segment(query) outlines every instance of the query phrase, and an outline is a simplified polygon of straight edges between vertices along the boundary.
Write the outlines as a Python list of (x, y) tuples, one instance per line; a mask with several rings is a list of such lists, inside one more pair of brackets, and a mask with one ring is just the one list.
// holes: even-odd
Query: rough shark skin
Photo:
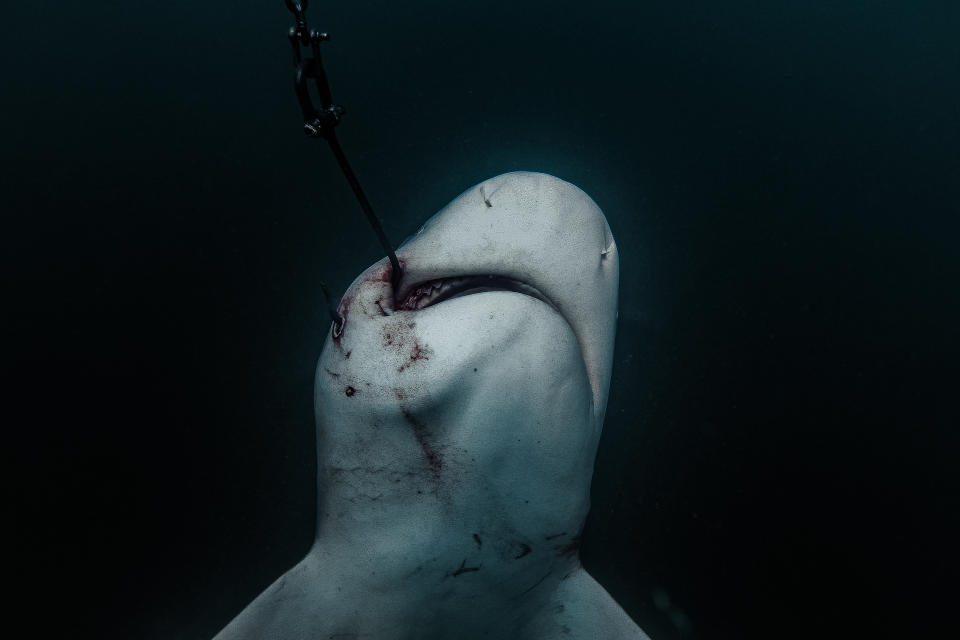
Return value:
[(578, 545), (589, 506), (590, 481), (606, 406), (614, 346), (619, 258), (608, 224), (598, 206), (579, 188), (547, 174), (517, 172), (498, 176), (467, 190), (432, 218), (397, 252), (405, 271), (395, 296), (386, 259), (368, 268), (349, 288), (338, 307), (346, 322), (329, 333), (316, 369), (315, 404), (318, 432), (318, 520), (316, 541), (306, 557), (269, 587), (216, 636), (216, 640), (397, 639), (643, 639), (647, 637), (579, 563)]

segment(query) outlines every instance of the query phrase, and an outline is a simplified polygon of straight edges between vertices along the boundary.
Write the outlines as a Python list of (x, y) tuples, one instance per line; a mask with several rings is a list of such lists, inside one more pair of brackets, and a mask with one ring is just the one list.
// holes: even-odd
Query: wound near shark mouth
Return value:
[[(354, 296), (345, 294), (337, 306), (336, 313), (339, 317), (339, 322), (333, 322), (332, 335), (334, 343), (340, 346), (340, 339), (344, 333)], [(366, 276), (363, 282), (376, 283), (392, 283), (393, 277), (392, 265), (388, 264), (386, 266)], [(381, 295), (374, 303), (380, 316), (388, 317), (390, 313), (386, 309), (392, 307), (392, 302)], [(400, 260), (401, 273), (405, 267), (405, 261)], [(363, 310), (369, 314), (369, 310)], [(349, 357), (349, 353), (344, 357)], [(387, 308), (383, 307), (386, 303)]]
[(419, 336), (414, 332), (417, 323), (401, 320), (389, 323), (381, 329), (382, 343), (384, 347), (391, 347), (399, 354), (403, 354), (404, 358), (397, 368), (397, 372), (402, 372), (418, 362), (429, 360), (434, 351), (427, 345), (420, 342)]
[(341, 343), (341, 339), (345, 331), (348, 315), (353, 298), (345, 295), (342, 299), (338, 307), (337, 312), (342, 320), (338, 323), (334, 322), (331, 331), (331, 336), (335, 344), (339, 347)]

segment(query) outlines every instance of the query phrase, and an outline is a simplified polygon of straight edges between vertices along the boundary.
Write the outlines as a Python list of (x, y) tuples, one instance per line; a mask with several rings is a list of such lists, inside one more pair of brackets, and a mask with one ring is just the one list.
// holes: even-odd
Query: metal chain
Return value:
[[(287, 7), (295, 16), (295, 25), (290, 28), (288, 35), (293, 51), (295, 70), (295, 90), (304, 118), (304, 131), (309, 137), (326, 139), (342, 170), (390, 261), (392, 269), (392, 284), (396, 289), (402, 276), (402, 270), (393, 248), (381, 224), (350, 166), (335, 134), (335, 130), (346, 110), (342, 106), (334, 104), (321, 58), (320, 43), (330, 40), (327, 33), (308, 29), (305, 12), (309, 4), (308, 0), (284, 0)], [(321, 101), (319, 109), (314, 105), (310, 96), (308, 82), (312, 78)], [(313, 57), (304, 58), (301, 50), (307, 46)]]

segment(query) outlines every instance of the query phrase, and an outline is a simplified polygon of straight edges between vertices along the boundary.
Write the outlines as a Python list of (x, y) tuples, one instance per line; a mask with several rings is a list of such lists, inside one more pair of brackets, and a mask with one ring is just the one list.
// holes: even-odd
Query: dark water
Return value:
[[(340, 138), (390, 236), (399, 241), (461, 190), (487, 177), (516, 168), (549, 172), (582, 186), (605, 211), (622, 251), (621, 310), (613, 388), (583, 550), (584, 564), (654, 639), (945, 636), (954, 616), (958, 490), (958, 235), (960, 224), (960, 5), (954, 2), (347, 2), (313, 1), (311, 21), (334, 36), (324, 52), (335, 98), (349, 109)], [(292, 19), (280, 2), (109, 1), (95, 3), (19, 2), (3, 10), (0, 203), (5, 336), (3, 381), (13, 545), (9, 581), (20, 586), (37, 637), (208, 638), (309, 547), (314, 519), (312, 370), (328, 325), (318, 282), (325, 278), (338, 293), (379, 251), (326, 147), (302, 137), (285, 32)]]

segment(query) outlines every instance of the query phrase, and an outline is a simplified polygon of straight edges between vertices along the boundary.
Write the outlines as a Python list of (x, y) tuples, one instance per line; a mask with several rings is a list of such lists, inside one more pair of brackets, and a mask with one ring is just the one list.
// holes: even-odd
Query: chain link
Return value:
[[(329, 40), (328, 33), (308, 29), (305, 13), (309, 0), (284, 0), (287, 7), (295, 16), (295, 24), (289, 29), (288, 37), (292, 47), (295, 69), (295, 91), (303, 113), (304, 131), (309, 137), (325, 139), (329, 144), (342, 170), (390, 261), (392, 270), (391, 276), (394, 289), (398, 286), (402, 273), (401, 266), (379, 219), (374, 212), (350, 166), (335, 134), (335, 129), (345, 112), (343, 107), (333, 103), (328, 81), (322, 63), (320, 44)], [(310, 96), (308, 81), (313, 80), (320, 98), (320, 108), (315, 107)], [(330, 306), (336, 330), (342, 329), (343, 320)], [(312, 56), (304, 59), (302, 49), (308, 47)]]

